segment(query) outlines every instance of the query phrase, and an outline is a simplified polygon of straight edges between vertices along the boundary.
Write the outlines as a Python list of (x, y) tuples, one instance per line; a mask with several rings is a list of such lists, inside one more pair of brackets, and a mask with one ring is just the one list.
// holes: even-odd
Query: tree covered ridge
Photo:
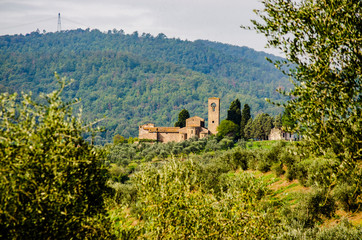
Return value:
[[(159, 126), (170, 126), (177, 121), (177, 115), (182, 108), (188, 109), (191, 115), (198, 115), (207, 119), (206, 104), (208, 96), (220, 97), (225, 105), (237, 96), (243, 104), (250, 104), (254, 114), (261, 112), (267, 112), (275, 115), (280, 112), (278, 108), (265, 103), (263, 98), (281, 99), (274, 89), (279, 87), (288, 88), (288, 81), (264, 59), (266, 54), (256, 52), (250, 49), (199, 40), (194, 42), (168, 38), (161, 34), (155, 37), (149, 34), (127, 34), (116, 30), (103, 33), (97, 30), (77, 30), (63, 32), (42, 34), (36, 32), (26, 35), (0, 36), (0, 92), (27, 91), (31, 90), (36, 96), (40, 93), (54, 90), (56, 85), (53, 75), (56, 70), (60, 75), (75, 79), (74, 83), (64, 90), (64, 99), (81, 98), (85, 119), (90, 120), (107, 116), (107, 121), (103, 123), (106, 128), (100, 139), (111, 139), (115, 133), (127, 137), (137, 135), (137, 125), (147, 122), (153, 122)], [(226, 106), (221, 113), (222, 117), (226, 115)]]

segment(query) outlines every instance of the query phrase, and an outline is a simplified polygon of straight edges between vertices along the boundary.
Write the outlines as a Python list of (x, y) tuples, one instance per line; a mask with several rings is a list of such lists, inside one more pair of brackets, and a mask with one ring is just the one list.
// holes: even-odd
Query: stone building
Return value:
[(291, 133), (283, 131), (281, 128), (273, 128), (270, 133), (268, 137), (268, 140), (285, 140), (296, 141), (300, 139), (300, 137), (295, 133)]
[(208, 98), (208, 125), (209, 129), (205, 128), (205, 120), (202, 118), (197, 116), (191, 117), (186, 120), (186, 125), (184, 128), (176, 127), (156, 127), (154, 124), (150, 123), (139, 126), (139, 139), (148, 139), (153, 140), (159, 142), (172, 142), (170, 141), (178, 142), (183, 141), (189, 139), (193, 137), (203, 138), (211, 134), (217, 134), (217, 128), (220, 123), (220, 98)]

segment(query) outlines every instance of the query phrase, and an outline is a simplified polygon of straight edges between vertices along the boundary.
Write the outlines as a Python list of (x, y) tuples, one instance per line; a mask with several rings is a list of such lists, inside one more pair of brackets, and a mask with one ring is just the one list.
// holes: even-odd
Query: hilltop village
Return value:
[(211, 134), (217, 134), (217, 128), (220, 123), (220, 98), (213, 97), (208, 99), (208, 128), (205, 128), (205, 121), (203, 118), (196, 116), (186, 119), (186, 126), (182, 128), (178, 127), (156, 127), (154, 123), (150, 123), (139, 126), (139, 139), (148, 139), (156, 141), (165, 143), (173, 141), (176, 142), (180, 142), (189, 139), (193, 137), (203, 138)]
[[(204, 138), (212, 134), (214, 135), (218, 133), (217, 129), (220, 124), (220, 98), (214, 97), (208, 98), (208, 128), (205, 127), (205, 119), (198, 116), (194, 116), (186, 119), (186, 126), (182, 128), (178, 127), (159, 127), (152, 123), (143, 124), (139, 126), (139, 139), (145, 139), (163, 143), (172, 142), (179, 142), (195, 137), (200, 138)], [(294, 134), (283, 131), (281, 128), (276, 127), (271, 129), (270, 133), (265, 140), (291, 140), (291, 141), (299, 139), (297, 134)]]

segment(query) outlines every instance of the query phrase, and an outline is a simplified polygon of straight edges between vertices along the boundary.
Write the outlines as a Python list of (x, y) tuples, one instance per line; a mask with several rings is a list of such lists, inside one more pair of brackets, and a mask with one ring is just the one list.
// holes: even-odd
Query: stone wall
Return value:
[(163, 133), (158, 133), (158, 139), (156, 139), (160, 142), (166, 143), (169, 142), (180, 142), (181, 138), (180, 140), (181, 137), (179, 133), (169, 133), (161, 132)]

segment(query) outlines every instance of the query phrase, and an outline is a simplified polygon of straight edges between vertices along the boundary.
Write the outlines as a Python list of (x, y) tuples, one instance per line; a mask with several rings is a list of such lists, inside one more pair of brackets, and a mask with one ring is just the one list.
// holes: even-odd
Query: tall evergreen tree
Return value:
[(296, 122), (292, 116), (290, 107), (287, 106), (285, 109), (281, 118), (282, 124), (282, 126), (288, 130), (290, 130), (294, 128), (296, 124)]
[(265, 113), (260, 113), (262, 114), (258, 114), (252, 123), (251, 132), (252, 137), (256, 139), (263, 140), (267, 140), (271, 130), (273, 127), (273, 119), (269, 114)]
[(182, 128), (186, 126), (186, 119), (190, 118), (190, 116), (189, 112), (185, 109), (181, 110), (181, 111), (178, 116), (178, 120), (175, 124), (175, 127), (179, 127)]
[(274, 120), (274, 127), (279, 128), (283, 127), (282, 126), (282, 115), (280, 114), (276, 116)]
[(245, 133), (245, 128), (250, 118), (251, 120), (250, 107), (248, 104), (245, 104), (241, 114), (240, 130), (240, 134), (241, 138), (246, 138)]
[(227, 114), (227, 119), (225, 120), (229, 120), (233, 122), (237, 125), (240, 126), (241, 116), (241, 105), (239, 100), (237, 99), (233, 101), (232, 101), (228, 111)]

